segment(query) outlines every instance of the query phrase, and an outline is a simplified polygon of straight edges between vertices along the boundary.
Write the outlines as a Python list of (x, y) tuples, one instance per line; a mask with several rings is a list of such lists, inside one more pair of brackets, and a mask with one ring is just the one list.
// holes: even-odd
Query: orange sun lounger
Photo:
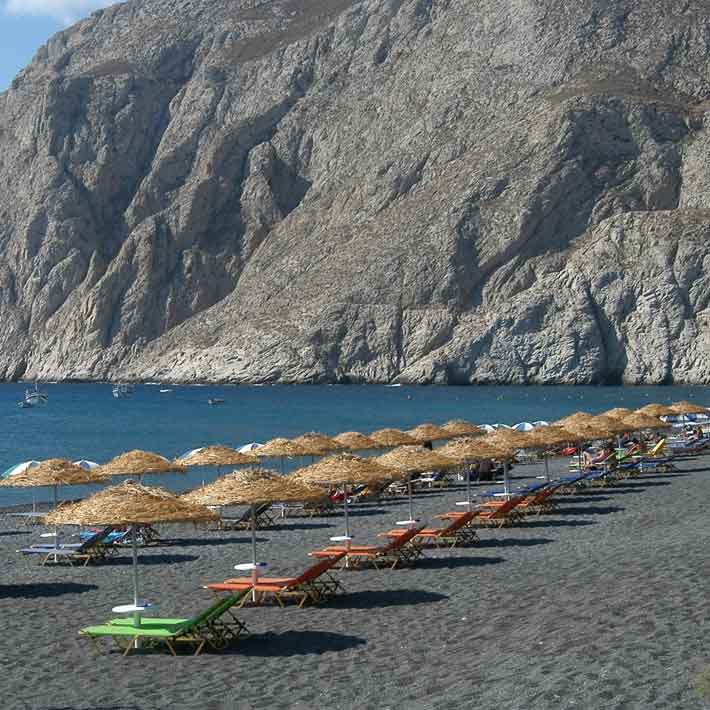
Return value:
[(401, 564), (413, 564), (422, 554), (422, 544), (416, 540), (417, 535), (424, 529), (424, 525), (417, 527), (392, 530), (380, 534), (379, 536), (389, 538), (389, 542), (382, 546), (335, 546), (311, 553), (313, 556), (320, 557), (327, 554), (331, 554), (336, 551), (344, 553), (347, 559), (355, 564), (370, 563), (375, 567), (379, 569), (379, 563), (384, 563), (394, 569)]
[(441, 546), (446, 545), (453, 547), (460, 543), (473, 542), (477, 539), (476, 531), (469, 526), (475, 521), (477, 511), (468, 511), (463, 513), (456, 513), (454, 517), (449, 518), (449, 524), (442, 528), (424, 528), (416, 536), (422, 540), (423, 544), (433, 544)]
[[(257, 603), (263, 601), (264, 597), (270, 596), (274, 598), (280, 607), (285, 607), (284, 601), (290, 598), (298, 600), (298, 605), (301, 609), (309, 600), (315, 603), (321, 602), (344, 590), (340, 582), (330, 572), (341, 559), (345, 556), (345, 552), (331, 551), (328, 555), (323, 557), (297, 577), (260, 577), (255, 584), (251, 578), (237, 578), (225, 580), (225, 582), (208, 584), (207, 588), (216, 591), (234, 592), (253, 588)], [(241, 607), (251, 598), (249, 594), (242, 599)]]

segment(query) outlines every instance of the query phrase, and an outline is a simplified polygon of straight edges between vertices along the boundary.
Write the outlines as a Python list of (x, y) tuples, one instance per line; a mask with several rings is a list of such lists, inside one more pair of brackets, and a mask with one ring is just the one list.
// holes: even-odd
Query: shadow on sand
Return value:
[(501, 548), (524, 547), (529, 547), (551, 543), (556, 540), (548, 538), (495, 538), (485, 539), (479, 539), (475, 544), (476, 548)]
[(591, 520), (550, 520), (537, 518), (536, 520), (527, 520), (521, 523), (521, 527), (529, 528), (561, 527), (579, 527), (597, 524)]
[(605, 515), (624, 511), (625, 508), (618, 506), (600, 506), (587, 505), (575, 507), (554, 509), (554, 515)]
[[(496, 564), (504, 562), (506, 558), (500, 557), (487, 557), (478, 555), (467, 557), (425, 557), (417, 562), (417, 567), (424, 569), (452, 569), (466, 567), (479, 567), (492, 564)], [(477, 548), (479, 543), (474, 543)]]
[(338, 652), (366, 645), (366, 640), (357, 636), (319, 631), (287, 631), (282, 633), (271, 633), (259, 634), (239, 642), (230, 649), (222, 652), (224, 654), (232, 653), (236, 655), (256, 657), (286, 657), (304, 655), (318, 655), (329, 652)]
[(329, 602), (329, 607), (345, 609), (368, 609), (401, 606), (410, 606), (438, 602), (449, 598), (445, 595), (423, 590), (401, 589), (393, 589), (391, 590), (373, 590), (350, 592), (336, 597)]
[[(186, 547), (215, 546), (231, 544), (246, 543), (251, 544), (250, 531), (244, 531), (243, 536), (237, 537), (232, 536), (228, 537), (190, 538), (177, 538), (162, 542), (158, 547)], [(265, 542), (267, 538), (261, 538), (257, 537), (257, 542)]]
[[(150, 554), (140, 553), (138, 560), (139, 566), (145, 566), (188, 562), (197, 560), (199, 557), (195, 555), (177, 554)], [(132, 559), (130, 554), (125, 556), (110, 558), (103, 562), (104, 565), (132, 566)]]
[(69, 582), (61, 583), (54, 583), (19, 584), (15, 585), (0, 585), (0, 599), (39, 598), (48, 598), (62, 596), (68, 594), (78, 594), (99, 589), (96, 585)]

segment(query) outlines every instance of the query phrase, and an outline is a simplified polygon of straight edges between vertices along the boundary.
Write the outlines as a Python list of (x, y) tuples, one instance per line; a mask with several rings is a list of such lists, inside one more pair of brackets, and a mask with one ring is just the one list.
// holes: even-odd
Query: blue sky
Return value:
[(0, 91), (5, 90), (19, 70), (30, 62), (36, 51), (52, 34), (75, 21), (87, 15), (96, 8), (111, 4), (117, 0), (0, 0)]

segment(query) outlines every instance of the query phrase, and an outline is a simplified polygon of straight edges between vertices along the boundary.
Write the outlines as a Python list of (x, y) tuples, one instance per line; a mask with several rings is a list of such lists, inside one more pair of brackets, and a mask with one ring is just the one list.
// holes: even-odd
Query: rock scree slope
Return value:
[(706, 265), (710, 229), (710, 0), (578, 0), (273, 0), (138, 0), (110, 7), (54, 36), (0, 98), (0, 378), (115, 378), (265, 382), (272, 381), (661, 383), (710, 381), (710, 282)]

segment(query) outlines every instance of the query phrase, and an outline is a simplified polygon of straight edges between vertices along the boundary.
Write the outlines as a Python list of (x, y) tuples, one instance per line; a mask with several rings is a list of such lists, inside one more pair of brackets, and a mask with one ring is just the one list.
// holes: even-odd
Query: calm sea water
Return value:
[[(616, 406), (635, 408), (653, 402), (668, 402), (686, 399), (710, 405), (710, 387), (543, 387), (533, 386), (437, 387), (337, 386), (171, 386), (171, 392), (159, 392), (168, 386), (137, 385), (132, 398), (114, 399), (109, 384), (60, 384), (43, 386), (50, 399), (46, 407), (20, 410), (15, 404), (23, 397), (25, 384), (0, 385), (0, 409), (3, 433), (0, 442), (0, 471), (24, 460), (57, 457), (104, 462), (124, 451), (139, 448), (174, 457), (196, 447), (217, 443), (238, 446), (253, 441), (263, 442), (276, 436), (293, 436), (313, 430), (332, 435), (351, 429), (366, 432), (387, 426), (409, 428), (425, 421), (439, 423), (460, 417), (476, 423), (516, 423), (522, 421), (553, 420), (578, 410), (597, 413)], [(217, 475), (213, 469), (192, 469), (188, 475), (150, 476), (150, 482), (182, 491)], [(45, 489), (0, 489), (0, 506), (50, 499), (51, 493)], [(59, 497), (76, 497), (87, 492), (85, 488), (63, 488)], [(210, 406), (206, 401), (213, 397), (225, 399), (224, 405)]]

